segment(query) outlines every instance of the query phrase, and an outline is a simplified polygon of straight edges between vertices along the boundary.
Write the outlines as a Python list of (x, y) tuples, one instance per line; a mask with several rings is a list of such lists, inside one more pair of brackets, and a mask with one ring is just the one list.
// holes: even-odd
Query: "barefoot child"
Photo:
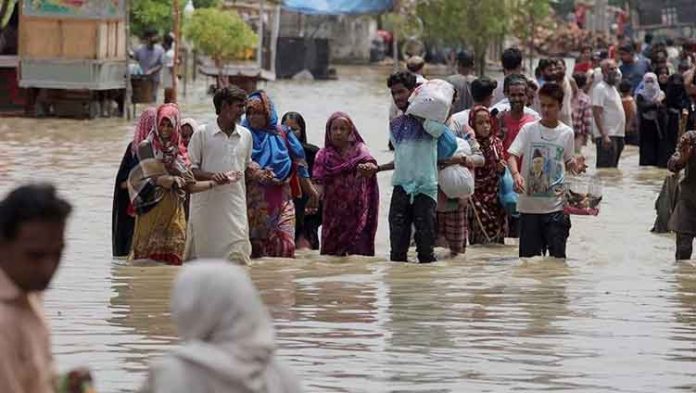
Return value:
[(669, 224), (669, 228), (676, 233), (676, 245), (677, 249), (676, 256), (676, 260), (687, 260), (691, 258), (692, 254), (694, 237), (696, 237), (696, 216), (694, 213), (696, 210), (696, 155), (694, 151), (696, 144), (696, 131), (689, 131), (682, 136), (676, 151), (670, 159), (668, 163), (669, 170), (676, 173), (685, 168), (686, 168), (684, 179), (680, 182), (680, 190), (675, 209), (671, 216)]
[[(519, 193), (518, 210), (521, 214), (519, 257), (544, 256), (547, 250), (553, 258), (566, 258), (566, 245), (571, 225), (569, 215), (564, 212), (565, 170), (576, 173), (586, 170), (583, 157), (574, 158), (574, 133), (572, 129), (558, 120), (564, 95), (562, 87), (555, 83), (546, 83), (539, 91), (539, 98), (542, 119), (524, 126), (508, 150), (510, 156), (508, 161), (515, 183), (515, 189)], [(518, 164), (518, 158), (522, 159), (521, 172)]]

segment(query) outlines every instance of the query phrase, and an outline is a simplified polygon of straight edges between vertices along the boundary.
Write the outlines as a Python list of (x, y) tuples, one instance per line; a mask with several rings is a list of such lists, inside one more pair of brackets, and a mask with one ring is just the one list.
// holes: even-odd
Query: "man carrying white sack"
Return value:
[[(411, 227), (415, 226), (415, 239), (419, 263), (429, 263), (435, 261), (434, 249), (436, 237), (436, 213), (438, 186), (438, 140), (440, 140), (440, 159), (451, 158), (457, 148), (457, 142), (455, 136), (444, 124), (449, 111), (454, 93), (454, 88), (449, 83), (442, 81), (430, 81), (416, 90), (409, 100), (411, 103), (406, 113), (392, 120), (390, 124), (390, 139), (395, 149), (394, 171), (392, 182), (394, 187), (389, 214), (391, 253), (390, 257), (392, 261), (406, 262), (411, 238)], [(428, 114), (419, 110), (418, 95), (434, 99), (435, 104), (426, 110)], [(392, 89), (404, 83), (399, 78), (404, 76), (398, 73), (391, 76), (388, 81), (388, 86)]]

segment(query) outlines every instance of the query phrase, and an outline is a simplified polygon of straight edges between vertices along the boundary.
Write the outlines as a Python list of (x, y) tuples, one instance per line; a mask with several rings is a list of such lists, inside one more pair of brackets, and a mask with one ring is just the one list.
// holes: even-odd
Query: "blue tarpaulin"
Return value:
[(310, 14), (323, 14), (328, 15), (351, 14), (378, 13), (390, 10), (393, 6), (394, 0), (283, 0), (283, 8), (289, 11)]

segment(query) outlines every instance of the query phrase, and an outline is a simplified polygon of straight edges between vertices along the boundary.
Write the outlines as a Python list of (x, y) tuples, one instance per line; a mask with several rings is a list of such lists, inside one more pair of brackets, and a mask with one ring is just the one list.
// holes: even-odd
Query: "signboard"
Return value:
[(283, 0), (283, 8), (287, 10), (301, 13), (314, 14), (336, 15), (345, 14), (354, 14), (377, 13), (389, 11), (394, 7), (394, 0)]
[(27, 16), (62, 18), (91, 19), (120, 19), (125, 17), (125, 0), (24, 0), (23, 14)]

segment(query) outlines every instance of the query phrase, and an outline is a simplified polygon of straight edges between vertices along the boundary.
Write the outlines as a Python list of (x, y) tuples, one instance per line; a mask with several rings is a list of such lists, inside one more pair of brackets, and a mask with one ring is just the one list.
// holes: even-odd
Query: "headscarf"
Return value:
[[(157, 117), (154, 130), (150, 135), (148, 139), (152, 142), (154, 157), (163, 161), (168, 170), (174, 169), (181, 171), (181, 166), (188, 168), (190, 164), (186, 147), (183, 144), (181, 136), (181, 127), (180, 112), (176, 104), (163, 104), (157, 110)], [(173, 131), (168, 141), (165, 142), (161, 139), (159, 127), (163, 119), (168, 119), (173, 126)]]
[[(496, 128), (496, 123), (493, 117), (487, 107), (481, 105), (477, 105), (472, 108), (469, 114), (468, 125), (474, 132), (476, 139), (480, 142), (485, 142), (489, 140), (497, 133)], [(491, 125), (491, 130), (489, 136), (487, 137), (480, 136), (476, 131), (475, 127), (477, 114), (481, 112), (488, 113)]]
[[(263, 168), (270, 168), (279, 180), (286, 180), (292, 171), (292, 160), (291, 153), (288, 149), (288, 144), (293, 149), (292, 153), (297, 157), (304, 159), (304, 152), (298, 139), (285, 127), (278, 124), (278, 117), (273, 104), (264, 91), (258, 91), (251, 94), (247, 102), (247, 117), (243, 120), (242, 125), (252, 131), (253, 143), (252, 160)], [(266, 124), (261, 128), (253, 128), (248, 119), (248, 114), (250, 109), (264, 113), (266, 117)]]
[[(192, 118), (184, 118), (186, 119), (182, 119), (181, 124), (182, 130), (184, 125), (188, 125), (190, 126), (194, 134), (199, 128), (198, 123)], [(184, 145), (186, 146), (189, 144), (186, 142), (190, 141), (190, 137), (188, 140), (184, 140), (183, 135), (182, 136), (182, 140)]]
[[(358, 164), (368, 162), (375, 162), (361, 136), (349, 115), (342, 112), (336, 112), (331, 115), (327, 121), (325, 129), (325, 141), (324, 147), (317, 156), (313, 171), (313, 176), (319, 180), (327, 177), (336, 175), (354, 170)], [(334, 145), (331, 139), (331, 124), (338, 119), (345, 119), (349, 124), (351, 128), (351, 135), (350, 140), (351, 144), (348, 148), (348, 153), (343, 156)]]
[(642, 82), (636, 90), (636, 96), (641, 96), (650, 102), (655, 102), (664, 100), (665, 94), (660, 88), (657, 75), (655, 73), (649, 72), (644, 75)]
[(153, 107), (149, 107), (142, 112), (136, 125), (132, 142), (131, 147), (131, 151), (134, 156), (137, 156), (138, 147), (143, 140), (147, 139), (147, 138), (154, 128), (157, 115), (157, 110)]
[(286, 120), (291, 119), (297, 122), (297, 123), (300, 128), (299, 133), (301, 134), (297, 137), (303, 145), (307, 145), (306, 124), (305, 120), (301, 114), (297, 112), (287, 112), (282, 118), (281, 122), (284, 126)]
[(685, 88), (683, 75), (678, 74), (674, 74), (669, 77), (667, 84), (665, 103), (668, 108), (681, 109), (685, 109), (689, 107), (690, 103), (690, 99)]
[[(294, 393), (300, 391), (299, 384), (290, 371), (276, 359), (275, 333), (270, 316), (253, 284), (244, 268), (219, 260), (203, 260), (186, 264), (181, 270), (174, 283), (171, 301), (172, 319), (183, 341), (182, 345), (171, 353), (168, 362), (162, 362), (162, 367), (154, 369), (155, 385), (150, 391), (165, 392), (168, 388), (193, 387), (192, 392)], [(157, 378), (157, 371), (175, 378)], [(201, 382), (202, 386), (190, 386), (196, 381)], [(174, 360), (174, 370), (166, 370), (167, 366), (171, 367)], [(185, 370), (178, 373), (171, 373), (177, 370)]]

